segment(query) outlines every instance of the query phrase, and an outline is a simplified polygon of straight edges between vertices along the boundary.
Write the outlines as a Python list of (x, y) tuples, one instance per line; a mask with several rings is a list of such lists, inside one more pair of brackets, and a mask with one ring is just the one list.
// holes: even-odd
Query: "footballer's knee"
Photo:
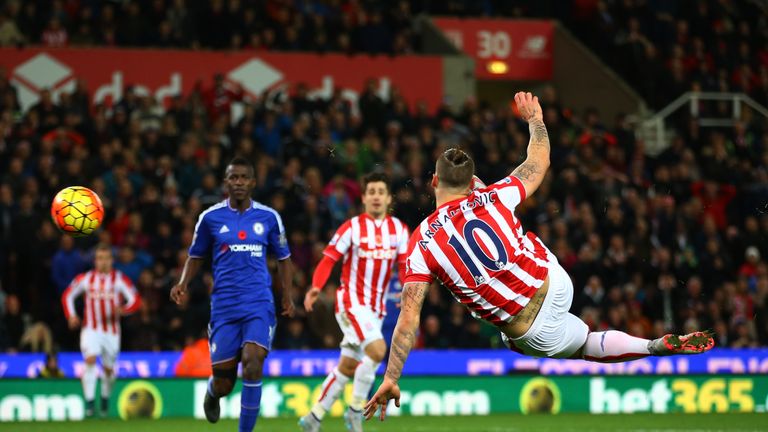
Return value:
[(264, 347), (252, 343), (248, 343), (243, 347), (242, 354), (242, 375), (244, 379), (251, 380), (257, 380), (261, 379), (262, 375), (263, 364), (268, 352)]
[(96, 363), (96, 356), (88, 356), (90, 357), (86, 357), (85, 360), (86, 365), (91, 366), (95, 365)]
[(103, 372), (105, 376), (110, 377), (113, 375), (113, 368), (103, 367)]
[(365, 354), (372, 360), (377, 363), (381, 363), (384, 359), (386, 352), (386, 343), (382, 338), (372, 342), (365, 347)]
[(348, 377), (354, 376), (355, 372), (359, 362), (358, 360), (350, 357), (342, 356), (342, 357), (337, 367), (340, 373)]
[(243, 362), (242, 373), (243, 379), (250, 380), (258, 380), (262, 378), (263, 360), (256, 358), (251, 359)]

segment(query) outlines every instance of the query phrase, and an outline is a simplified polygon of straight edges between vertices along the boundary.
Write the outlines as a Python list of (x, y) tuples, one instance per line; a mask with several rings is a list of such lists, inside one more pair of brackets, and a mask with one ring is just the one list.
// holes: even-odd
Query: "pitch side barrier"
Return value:
[[(758, 374), (768, 374), (768, 348), (746, 350), (715, 349), (703, 355), (655, 358), (651, 357), (626, 363), (602, 364), (576, 360), (538, 359), (524, 356), (504, 350), (415, 350), (409, 358), (403, 374), (413, 376), (458, 376), (532, 374), (550, 376), (573, 375), (656, 375), (719, 374), (723, 375)], [(337, 364), (338, 350), (294, 351), (275, 350), (267, 358), (264, 370), (266, 377), (323, 377)], [(180, 352), (125, 352), (119, 356), (116, 367), (120, 378), (161, 378), (176, 377), (175, 367), (180, 358)], [(11, 378), (34, 378), (44, 363), (44, 354), (0, 354), (0, 379)], [(67, 378), (75, 378), (80, 376), (83, 366), (81, 353), (68, 352), (59, 354), (59, 363)], [(378, 372), (383, 373), (384, 365)]]
[[(752, 374), (736, 375), (541, 376), (529, 375), (499, 376), (403, 377), (401, 384), (401, 407), (390, 404), (387, 414), (391, 416), (428, 416), (483, 415), (502, 413), (548, 414), (567, 413), (701, 413), (764, 412), (768, 401), (768, 376)], [(202, 404), (207, 388), (207, 379), (119, 379), (115, 386), (109, 408), (109, 416), (127, 420), (137, 418), (204, 418)], [(0, 383), (0, 422), (82, 420), (85, 412), (79, 379), (50, 380), (3, 379)], [(322, 390), (323, 377), (276, 377), (264, 381), (260, 416), (265, 417), (298, 417), (307, 414)], [(239, 417), (241, 384), (239, 380), (233, 393), (221, 400), (221, 417), (235, 419)], [(338, 400), (329, 412), (330, 416), (339, 417), (346, 407)], [(348, 383), (342, 397), (348, 403), (352, 396), (352, 384)]]

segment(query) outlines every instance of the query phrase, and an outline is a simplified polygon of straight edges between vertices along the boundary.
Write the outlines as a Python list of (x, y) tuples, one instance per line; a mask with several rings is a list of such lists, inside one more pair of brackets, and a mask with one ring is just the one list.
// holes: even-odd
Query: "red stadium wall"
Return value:
[(94, 102), (119, 100), (125, 85), (134, 85), (139, 94), (151, 93), (165, 105), (169, 98), (181, 92), (187, 94), (196, 86), (209, 87), (216, 73), (222, 73), (229, 82), (241, 84), (248, 95), (254, 96), (302, 81), (308, 85), (311, 93), (330, 95), (335, 88), (340, 88), (347, 99), (355, 100), (362, 91), (366, 80), (373, 77), (377, 82), (379, 94), (387, 95), (392, 87), (397, 87), (412, 103), (424, 101), (432, 112), (441, 104), (443, 95), (443, 64), (441, 58), (425, 56), (377, 57), (360, 56), (239, 52), (213, 52), (105, 49), (51, 49), (35, 48), (20, 50), (9, 48), (0, 50), (0, 66), (5, 67), (13, 83), (18, 89), (22, 107), (26, 109), (37, 102), (40, 90), (50, 88), (55, 96), (60, 92), (73, 90), (77, 78), (85, 80)]
[(554, 24), (550, 21), (537, 20), (434, 18), (433, 22), (456, 47), (475, 60), (475, 73), (478, 79), (547, 81), (552, 79), (554, 54), (553, 47)]

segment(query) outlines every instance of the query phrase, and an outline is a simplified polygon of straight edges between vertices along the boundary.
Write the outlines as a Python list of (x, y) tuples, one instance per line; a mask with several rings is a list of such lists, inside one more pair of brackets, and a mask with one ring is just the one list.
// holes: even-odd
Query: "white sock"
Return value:
[(353, 387), (353, 398), (350, 407), (357, 411), (361, 411), (367, 400), (375, 380), (375, 375), (380, 363), (377, 362), (365, 355), (355, 372)]
[(96, 365), (90, 365), (86, 364), (83, 373), (81, 380), (82, 381), (84, 397), (86, 401), (93, 401), (95, 398), (96, 385), (98, 377), (97, 374), (97, 369)]
[(632, 336), (620, 331), (612, 330), (603, 332), (592, 332), (588, 335), (586, 343), (583, 350), (583, 356), (584, 360), (607, 363), (623, 362), (645, 357), (651, 354), (648, 348), (649, 340)]
[(115, 380), (115, 375), (113, 371), (111, 374), (103, 374), (101, 381), (101, 399), (109, 399)]
[(334, 403), (340, 396), (350, 378), (339, 371), (338, 368), (335, 368), (326, 378), (322, 385), (322, 391), (319, 400), (313, 407), (311, 411), (319, 420), (322, 420), (326, 412), (329, 411)]

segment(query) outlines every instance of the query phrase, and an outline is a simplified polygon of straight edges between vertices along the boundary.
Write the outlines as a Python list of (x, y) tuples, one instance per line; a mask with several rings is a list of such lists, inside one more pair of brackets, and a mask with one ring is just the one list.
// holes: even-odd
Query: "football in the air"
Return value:
[(91, 234), (101, 225), (104, 215), (104, 209), (101, 201), (98, 195), (90, 189), (80, 186), (71, 186), (63, 189), (56, 194), (51, 205), (51, 215), (54, 222), (61, 231), (69, 235), (76, 237), (86, 236)]

